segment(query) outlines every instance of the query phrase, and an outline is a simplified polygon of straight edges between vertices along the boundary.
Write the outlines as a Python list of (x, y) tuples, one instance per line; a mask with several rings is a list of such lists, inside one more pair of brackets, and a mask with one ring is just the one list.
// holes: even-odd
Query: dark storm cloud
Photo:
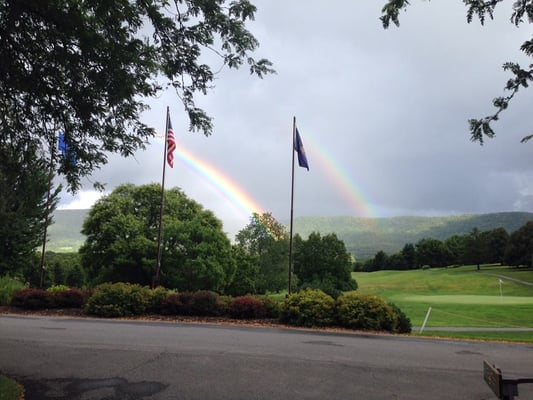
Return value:
[[(518, 29), (508, 22), (510, 7), (500, 6), (495, 19), (482, 28), (477, 22), (466, 24), (465, 7), (459, 2), (414, 2), (407, 13), (401, 15), (401, 27), (383, 30), (378, 18), (384, 1), (331, 2), (295, 0), (288, 2), (259, 0), (256, 21), (249, 26), (262, 44), (257, 53), (274, 61), (277, 74), (261, 80), (247, 75), (246, 71), (222, 71), (213, 92), (198, 102), (214, 117), (215, 131), (209, 138), (187, 132), (188, 122), (176, 97), (169, 93), (152, 102), (152, 110), (146, 113), (146, 121), (163, 134), (166, 105), (170, 105), (177, 143), (209, 163), (231, 179), (278, 219), (285, 220), (289, 217), (292, 116), (296, 116), (303, 141), (313, 141), (322, 145), (318, 153), (308, 153), (311, 171), (297, 170), (295, 215), (358, 215), (356, 211), (316, 158), (328, 153), (347, 174), (356, 188), (364, 191), (370, 207), (383, 215), (468, 213), (522, 210), (532, 211), (533, 171), (531, 164), (531, 144), (519, 144), (520, 138), (529, 133), (533, 124), (530, 117), (531, 93), (523, 90), (495, 126), (498, 135), (482, 147), (469, 141), (467, 120), (492, 113), (491, 99), (500, 95), (508, 77), (501, 67), (504, 61), (525, 61), (518, 47), (532, 34), (528, 25)], [(111, 155), (109, 163), (93, 179), (107, 182), (109, 190), (123, 182), (144, 183), (161, 181), (162, 144), (156, 139), (148, 149), (129, 161)], [(167, 170), (167, 187), (178, 186), (230, 224), (244, 226), (246, 220), (226, 204), (226, 200), (186, 165), (177, 163), (173, 170)]]

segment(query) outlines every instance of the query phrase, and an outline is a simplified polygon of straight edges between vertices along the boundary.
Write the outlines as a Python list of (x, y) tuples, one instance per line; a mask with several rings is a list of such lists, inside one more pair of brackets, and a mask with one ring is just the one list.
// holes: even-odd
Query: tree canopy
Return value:
[(504, 255), (505, 262), (514, 266), (524, 266), (533, 267), (533, 221), (531, 221), (510, 235), (509, 242)]
[[(122, 281), (150, 285), (155, 272), (156, 265), (161, 187), (156, 184), (137, 186), (126, 184), (118, 187), (110, 194), (99, 200), (92, 208), (84, 223), (82, 233), (88, 236), (86, 242), (80, 249), (83, 265), (89, 273), (90, 280), (94, 283)], [(183, 291), (208, 290), (223, 292), (225, 287), (232, 281), (235, 270), (232, 254), (231, 244), (222, 229), (222, 224), (211, 211), (203, 209), (201, 205), (187, 197), (181, 190), (174, 188), (165, 191), (165, 209), (163, 221), (163, 231), (161, 271), (161, 285)]]
[[(483, 144), (485, 137), (491, 138), (496, 135), (490, 123), (498, 120), (501, 112), (507, 109), (510, 102), (521, 88), (527, 88), (533, 80), (533, 63), (524, 68), (517, 63), (509, 62), (503, 63), (503, 69), (510, 72), (512, 75), (505, 85), (505, 90), (508, 91), (508, 95), (498, 97), (493, 100), (493, 105), (496, 109), (496, 112), (483, 118), (469, 120), (469, 128), (471, 136), (471, 140)], [(463, 0), (467, 9), (467, 22), (471, 23), (476, 16), (483, 26), (487, 18), (493, 19), (495, 8), (504, 0), (479, 1), (481, 0)], [(400, 11), (405, 10), (411, 3), (407, 0), (388, 0), (381, 10), (383, 14), (380, 18), (385, 29), (389, 27), (391, 22), (399, 27), (399, 17)], [(509, 21), (516, 26), (533, 21), (533, 0), (520, 0), (512, 2), (512, 13)], [(533, 57), (533, 40), (527, 40), (520, 46), (520, 50), (524, 52), (528, 57)], [(521, 142), (526, 142), (533, 137), (533, 135), (526, 135)]]
[[(63, 131), (68, 149), (77, 162), (68, 162), (69, 158), (58, 160), (57, 172), (65, 175), (70, 189), (76, 191), (80, 187), (80, 179), (107, 162), (107, 153), (118, 153), (126, 157), (144, 147), (147, 139), (154, 134), (153, 129), (142, 122), (141, 113), (148, 108), (147, 100), (168, 88), (175, 89), (189, 117), (191, 129), (210, 134), (213, 124), (206, 113), (195, 105), (195, 94), (205, 94), (212, 87), (218, 71), (225, 67), (238, 68), (247, 63), (251, 73), (261, 76), (273, 72), (267, 59), (255, 60), (251, 54), (260, 44), (246, 28), (246, 22), (253, 19), (256, 9), (248, 0), (126, 0), (104, 1), (76, 0), (2, 0), (0, 4), (0, 137), (0, 142), (24, 142), (49, 152), (55, 146), (57, 130)], [(208, 63), (207, 51), (215, 55), (215, 61)]]
[(309, 236), (307, 240), (303, 240), (296, 234), (295, 241), (294, 270), (297, 276), (300, 288), (315, 288), (324, 290), (327, 293), (336, 297), (343, 291), (356, 290), (357, 286), (355, 280), (351, 277), (352, 265), (351, 255), (347, 252), (344, 242), (337, 238), (336, 234), (330, 234), (322, 236), (317, 232), (312, 232)]
[(236, 235), (237, 246), (241, 248), (244, 253), (249, 256), (251, 261), (257, 263), (257, 275), (255, 281), (255, 288), (257, 292), (264, 293), (267, 291), (279, 291), (287, 287), (288, 261), (288, 235), (284, 226), (277, 221), (270, 213), (264, 213), (262, 214), (254, 213), (250, 219), (250, 223)]

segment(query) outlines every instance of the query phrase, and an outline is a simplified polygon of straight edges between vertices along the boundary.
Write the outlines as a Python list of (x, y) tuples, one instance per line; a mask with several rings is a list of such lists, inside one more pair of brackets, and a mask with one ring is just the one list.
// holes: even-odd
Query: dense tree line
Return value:
[(509, 235), (505, 229), (499, 228), (487, 231), (479, 231), (476, 227), (469, 234), (454, 235), (443, 241), (431, 238), (425, 238), (415, 244), (409, 243), (404, 246), (402, 250), (389, 256), (383, 251), (377, 252), (373, 258), (363, 262), (354, 263), (354, 269), (360, 271), (397, 270), (417, 269), (421, 268), (471, 264), (479, 269), (482, 264), (504, 264), (514, 266), (533, 266), (533, 221), (530, 221), (516, 231)]
[[(285, 228), (269, 213), (253, 214), (248, 225), (237, 234), (235, 243), (231, 244), (223, 230), (222, 224), (213, 213), (185, 195), (181, 190), (174, 188), (165, 191), (160, 285), (180, 291), (210, 290), (234, 296), (278, 292), (288, 289), (289, 238)], [(152, 285), (156, 266), (161, 188), (156, 184), (137, 186), (125, 183), (95, 203), (83, 224), (82, 233), (88, 237), (78, 253), (64, 254), (47, 253), (44, 286), (59, 285), (92, 287), (107, 282), (125, 282), (147, 286)], [(306, 288), (321, 289), (337, 298), (343, 291), (356, 290), (357, 284), (351, 277), (352, 259), (343, 242), (333, 234), (323, 236), (315, 232), (306, 239), (295, 236), (293, 291)], [(23, 267), (1, 272), (16, 276), (33, 286), (37, 286), (35, 257), (29, 257), (22, 263)]]

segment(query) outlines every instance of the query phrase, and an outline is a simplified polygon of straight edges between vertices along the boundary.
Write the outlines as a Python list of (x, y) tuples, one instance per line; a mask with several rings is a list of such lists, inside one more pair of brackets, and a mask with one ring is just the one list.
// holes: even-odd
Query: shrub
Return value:
[(297, 293), (291, 295), (281, 304), (280, 311), (280, 321), (291, 325), (312, 327), (316, 327), (332, 325), (334, 321), (334, 306), (335, 302), (333, 298), (320, 290), (314, 289), (306, 289)]
[(13, 295), (11, 305), (22, 308), (27, 309), (35, 310), (40, 309), (44, 309), (49, 308), (53, 306), (53, 295), (46, 290), (38, 289), (25, 288), (17, 291)]
[(150, 294), (148, 287), (143, 287), (137, 284), (121, 283), (107, 283), (97, 286), (93, 294), (89, 299), (86, 306), (87, 313), (103, 317), (118, 317), (140, 315), (144, 313), (149, 303)]
[(395, 313), (397, 317), (397, 320), (395, 328), (395, 332), (400, 333), (411, 333), (412, 329), (412, 326), (410, 318), (402, 311), (399, 307), (392, 303), (390, 303), (390, 305)]
[(240, 319), (251, 319), (264, 318), (266, 314), (266, 311), (263, 304), (260, 300), (250, 296), (241, 296), (233, 299), (229, 305), (228, 311), (229, 315), (233, 318)]
[(343, 327), (355, 329), (395, 332), (398, 316), (392, 307), (384, 300), (374, 295), (365, 295), (353, 293), (349, 293), (337, 298), (336, 313), (338, 323)]
[(257, 295), (253, 297), (257, 299), (262, 303), (265, 313), (265, 318), (279, 318), (280, 310), (280, 302), (270, 296), (266, 295)]
[(215, 292), (203, 290), (204, 291), (198, 291), (193, 294), (193, 300), (192, 309), (193, 315), (200, 316), (217, 316), (221, 314), (221, 306), (218, 301), (219, 295)]
[(95, 291), (95, 289), (91, 287), (92, 288), (86, 288), (83, 290), (84, 298), (84, 304), (87, 304), (88, 300), (91, 298)]
[(11, 303), (13, 295), (15, 292), (24, 288), (24, 284), (18, 279), (9, 277), (10, 276), (0, 277), (0, 305), (8, 305)]
[(179, 315), (181, 309), (181, 305), (180, 296), (178, 293), (172, 293), (167, 295), (161, 306), (161, 314), (166, 315)]
[(64, 285), (53, 285), (47, 289), (47, 291), (53, 294), (55, 294), (59, 292), (68, 290), (70, 289), (68, 286)]
[(194, 304), (194, 293), (190, 292), (183, 292), (178, 294), (179, 304), (176, 314), (186, 316), (190, 316), (194, 315), (193, 302)]
[(75, 288), (64, 290), (59, 291), (54, 294), (54, 303), (56, 307), (63, 308), (81, 308), (85, 303), (85, 296), (84, 292)]
[(223, 315), (229, 315), (229, 306), (233, 300), (233, 297), (229, 295), (222, 295), (218, 297), (218, 302), (220, 310), (220, 314)]
[(152, 313), (161, 314), (164, 306), (164, 303), (168, 295), (173, 292), (163, 287), (160, 286), (150, 290), (149, 295), (147, 307), (146, 311)]
[(300, 285), (300, 289), (316, 289), (320, 290), (335, 299), (341, 295), (342, 291), (338, 288), (337, 288), (335, 283), (332, 279), (328, 279), (328, 276), (323, 279), (315, 279), (309, 282), (305, 282)]

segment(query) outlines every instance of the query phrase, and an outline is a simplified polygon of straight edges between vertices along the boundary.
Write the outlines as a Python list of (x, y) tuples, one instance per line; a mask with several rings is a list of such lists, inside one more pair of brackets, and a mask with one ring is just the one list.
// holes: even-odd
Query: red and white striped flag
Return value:
[(168, 124), (166, 138), (167, 147), (167, 151), (166, 155), (168, 164), (172, 169), (173, 165), (174, 157), (173, 153), (176, 148), (176, 144), (172, 126), (171, 122), (170, 115), (168, 115)]

